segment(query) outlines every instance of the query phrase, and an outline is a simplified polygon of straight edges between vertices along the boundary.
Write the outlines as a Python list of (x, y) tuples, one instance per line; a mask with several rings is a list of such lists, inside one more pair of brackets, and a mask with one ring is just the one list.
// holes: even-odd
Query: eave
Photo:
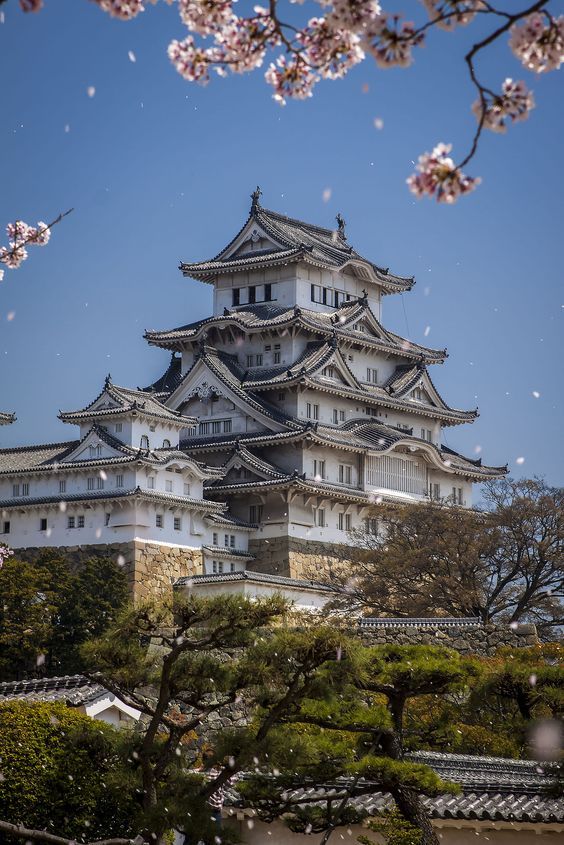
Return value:
[(63, 503), (67, 505), (76, 504), (85, 504), (118, 500), (141, 500), (174, 507), (179, 507), (206, 512), (215, 510), (222, 511), (225, 505), (204, 499), (195, 499), (147, 490), (137, 487), (131, 490), (117, 491), (96, 491), (88, 493), (64, 494), (41, 497), (22, 497), (0, 500), (0, 510), (19, 509), (23, 510), (30, 507), (41, 507)]

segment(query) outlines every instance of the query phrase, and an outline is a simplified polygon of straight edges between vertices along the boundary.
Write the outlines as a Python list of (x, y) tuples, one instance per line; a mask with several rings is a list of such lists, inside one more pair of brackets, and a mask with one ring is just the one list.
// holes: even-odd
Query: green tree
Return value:
[[(130, 837), (135, 827), (136, 803), (133, 787), (126, 788), (127, 779), (122, 752), (124, 736), (106, 724), (92, 719), (61, 703), (34, 702), (26, 703), (18, 701), (0, 705), (0, 771), (0, 818), (29, 827), (41, 829), (83, 842), (109, 835)], [(117, 780), (121, 788), (114, 788)]]
[(12, 680), (42, 674), (55, 675), (79, 672), (84, 667), (79, 648), (86, 640), (100, 635), (115, 618), (117, 612), (128, 600), (128, 585), (124, 572), (109, 558), (91, 558), (75, 567), (66, 559), (52, 553), (47, 553), (33, 563), (8, 558), (0, 570), (0, 680)]

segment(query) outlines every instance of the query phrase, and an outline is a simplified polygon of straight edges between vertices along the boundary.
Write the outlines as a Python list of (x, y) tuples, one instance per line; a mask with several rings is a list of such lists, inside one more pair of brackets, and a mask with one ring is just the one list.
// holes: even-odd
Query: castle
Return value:
[[(442, 428), (474, 421), (478, 411), (451, 409), (430, 379), (430, 367), (447, 359), (446, 351), (420, 346), (386, 329), (381, 322), (383, 297), (409, 291), (415, 280), (396, 275), (363, 257), (349, 244), (342, 217), (333, 230), (312, 225), (263, 208), (257, 188), (247, 220), (228, 245), (211, 260), (180, 265), (184, 276), (214, 285), (213, 316), (176, 328), (144, 333), (148, 343), (171, 351), (169, 368), (156, 382), (142, 389), (120, 387), (107, 377), (98, 395), (83, 409), (60, 412), (61, 421), (79, 427), (79, 437), (68, 442), (0, 449), (0, 539), (23, 556), (32, 557), (48, 547), (74, 554), (110, 554), (127, 567), (137, 597), (170, 589), (170, 583), (208, 590), (239, 590), (258, 595), (281, 587), (306, 606), (319, 606), (324, 601), (322, 585), (310, 582), (311, 566), (332, 557), (346, 557), (352, 529), (377, 532), (380, 502), (415, 502), (442, 498), (461, 508), (472, 505), (472, 484), (505, 475), (506, 467), (488, 467), (442, 445)], [(12, 423), (13, 415), (2, 414), (0, 423)]]

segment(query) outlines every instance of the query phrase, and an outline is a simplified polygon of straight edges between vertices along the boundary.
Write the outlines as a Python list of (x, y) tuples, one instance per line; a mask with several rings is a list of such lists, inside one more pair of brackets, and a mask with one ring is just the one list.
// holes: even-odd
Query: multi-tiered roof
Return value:
[[(419, 345), (386, 329), (371, 308), (371, 297), (364, 291), (329, 310), (283, 305), (272, 301), (225, 307), (222, 313), (169, 330), (145, 332), (149, 343), (174, 352), (166, 373), (150, 388), (166, 406), (174, 409), (205, 371), (207, 380), (218, 385), (231, 401), (261, 423), (261, 431), (184, 437), (182, 447), (194, 453), (228, 452), (224, 470), (234, 457), (253, 473), (253, 481), (236, 482), (223, 479), (210, 482), (207, 495), (220, 497), (247, 490), (297, 488), (306, 492), (314, 488), (346, 500), (365, 501), (369, 494), (357, 488), (347, 491), (322, 482), (313, 483), (300, 475), (282, 470), (265, 450), (289, 443), (313, 444), (363, 454), (385, 454), (400, 448), (423, 451), (430, 466), (475, 481), (499, 477), (507, 468), (482, 466), (481, 460), (468, 459), (446, 447), (422, 439), (412, 425), (399, 427), (379, 419), (358, 416), (334, 425), (294, 417), (276, 399), (275, 391), (308, 390), (362, 407), (363, 412), (384, 418), (380, 411), (404, 413), (445, 427), (474, 421), (479, 412), (449, 407), (437, 389), (427, 368), (445, 361), (448, 352)], [(365, 258), (348, 244), (342, 217), (335, 230), (314, 226), (262, 208), (258, 191), (254, 193), (249, 218), (226, 247), (210, 261), (180, 264), (183, 274), (215, 285), (224, 276), (245, 272), (247, 280), (260, 271), (277, 266), (306, 265), (331, 271), (351, 273), (382, 294), (407, 291), (414, 285), (414, 279), (397, 276)], [(232, 352), (252, 339), (275, 339), (284, 335), (305, 337), (303, 348), (292, 363), (275, 366), (245, 366), (240, 356)], [(392, 372), (382, 383), (368, 383), (355, 376), (347, 360), (352, 349), (388, 358), (396, 363)], [(182, 375), (179, 354), (190, 350), (192, 363)], [(413, 402), (413, 391), (417, 389), (423, 401)]]

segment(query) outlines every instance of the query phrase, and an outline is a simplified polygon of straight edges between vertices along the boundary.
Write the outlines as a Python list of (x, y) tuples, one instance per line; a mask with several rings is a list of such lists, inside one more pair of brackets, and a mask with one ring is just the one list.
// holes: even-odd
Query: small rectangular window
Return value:
[(234, 562), (230, 562), (230, 572), (234, 572), (235, 570), (235, 564)]
[(163, 526), (163, 515), (161, 514), (156, 514), (155, 523), (157, 528), (162, 528)]
[(312, 413), (312, 407), (311, 403), (306, 403), (306, 416), (310, 419), (311, 419)]
[(120, 423), (116, 423), (115, 428), (116, 433), (121, 433), (122, 431), (123, 426), (121, 422)]
[(248, 303), (253, 305), (256, 301), (256, 287), (251, 285), (248, 289)]
[(102, 477), (98, 477), (97, 480), (97, 489), (99, 490), (103, 490), (104, 488), (104, 480)]
[(213, 534), (213, 545), (216, 546), (218, 545), (218, 534), (219, 533), (215, 532)]
[(252, 367), (253, 365), (254, 360), (254, 356), (250, 354), (249, 353), (246, 357), (246, 361), (247, 367)]
[(224, 570), (224, 565), (222, 561), (218, 561), (217, 564), (217, 570), (219, 574), (222, 574)]
[(280, 364), (281, 360), (281, 355), (280, 351), (276, 351), (278, 352), (274, 352), (273, 361), (274, 364)]
[(339, 512), (338, 515), (338, 529), (340, 530), (344, 530), (344, 519), (345, 515), (343, 512)]
[(278, 399), (279, 401), (283, 401), (285, 398), (285, 392), (284, 394), (283, 392), (278, 394)]
[(256, 366), (262, 366), (263, 364), (263, 355), (264, 354), (260, 353), (256, 355)]
[(271, 351), (271, 345), (265, 345), (264, 349), (266, 353)]
[(367, 368), (367, 382), (374, 384), (378, 384), (378, 370), (374, 368)]
[(339, 412), (339, 416), (340, 422), (344, 422), (346, 418), (346, 414), (345, 410), (340, 410)]
[(173, 484), (172, 480), (165, 480), (165, 491), (168, 492), (172, 492), (173, 490)]
[(325, 479), (325, 460), (313, 460), (313, 474), (315, 479), (319, 479), (321, 480)]
[(345, 514), (345, 530), (347, 531), (351, 531), (352, 525), (352, 519), (351, 514)]
[(213, 574), (217, 574), (217, 562), (218, 561), (214, 560), (212, 562), (212, 572)]
[(189, 496), (190, 494), (191, 486), (190, 488), (190, 483), (185, 482), (183, 486), (183, 491), (185, 496)]
[(13, 491), (12, 493), (13, 497), (18, 497), (20, 494), (20, 485), (18, 484), (13, 484)]
[(336, 426), (338, 424), (339, 420), (339, 414), (338, 409), (333, 409), (333, 422)]
[(313, 407), (313, 419), (315, 420), (319, 420), (319, 404), (314, 404)]
[(326, 523), (325, 522), (325, 509), (319, 508), (313, 508), (313, 517), (314, 525), (318, 527), (325, 527)]
[(431, 497), (434, 500), (440, 500), (440, 484), (436, 483), (431, 483), (430, 487), (430, 491)]
[(66, 480), (60, 480), (59, 483), (59, 492), (61, 493), (65, 493), (66, 491)]
[(3, 524), (3, 534), (9, 534), (10, 532), (10, 521), (4, 521)]
[(263, 512), (263, 505), (251, 505), (249, 508), (249, 521), (254, 524), (259, 524), (262, 522)]
[(280, 350), (281, 346), (281, 344), (279, 343), (274, 345), (274, 350)]
[(231, 433), (232, 429), (232, 420), (228, 419), (230, 420), (224, 420), (223, 423), (223, 432), (226, 433)]
[(234, 288), (232, 292), (232, 302), (233, 306), (237, 306), (240, 305), (240, 289), (238, 288)]
[(43, 531), (41, 532), (47, 531), (47, 518), (41, 518), (40, 521), (40, 529), (38, 530)]
[(174, 517), (174, 530), (180, 531), (181, 529), (181, 518), (179, 517)]
[(123, 474), (119, 474), (117, 475), (116, 476), (116, 488), (122, 488), (124, 485), (124, 478)]
[(29, 483), (23, 483), (22, 486), (22, 496), (28, 496), (29, 494)]
[(264, 287), (264, 300), (268, 302), (272, 300), (272, 288), (271, 284), (265, 284)]
[(74, 529), (75, 527), (75, 517), (73, 516), (69, 516), (67, 520), (67, 528), (70, 529)]
[(155, 485), (155, 478), (153, 477), (148, 477), (147, 481), (147, 485), (148, 489), (154, 489)]
[(77, 518), (77, 527), (79, 528), (83, 528), (85, 524), (85, 519), (84, 515), (79, 515)]
[(230, 546), (231, 548), (235, 548), (235, 535), (230, 535)]
[(90, 490), (94, 490), (95, 488), (95, 478), (93, 477), (88, 477), (87, 480), (87, 489)]
[(111, 514), (109, 513), (105, 513), (105, 526), (108, 526), (110, 522), (111, 516)]
[(229, 536), (230, 535), (226, 534), (224, 536), (224, 545), (225, 547), (229, 547)]
[(212, 434), (219, 434), (221, 431), (221, 421), (213, 421), (212, 424)]

